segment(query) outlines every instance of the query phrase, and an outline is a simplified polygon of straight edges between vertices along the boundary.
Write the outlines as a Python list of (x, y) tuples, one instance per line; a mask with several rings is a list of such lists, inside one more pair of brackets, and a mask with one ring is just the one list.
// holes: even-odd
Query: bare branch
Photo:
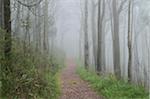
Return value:
[(36, 6), (42, 2), (44, 0), (39, 0), (38, 2), (31, 4), (26, 4), (20, 1), (21, 0), (16, 0), (18, 3), (26, 7), (30, 8)]
[(120, 5), (119, 10), (118, 8), (118, 13), (121, 13), (122, 9), (123, 9), (124, 5), (128, 0), (123, 0)]

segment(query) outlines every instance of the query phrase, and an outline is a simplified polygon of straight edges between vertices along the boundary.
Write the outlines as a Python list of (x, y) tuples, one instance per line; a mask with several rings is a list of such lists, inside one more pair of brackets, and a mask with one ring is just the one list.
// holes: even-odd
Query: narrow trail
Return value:
[(88, 84), (88, 83), (82, 80), (81, 79), (76, 73), (76, 66), (74, 62), (72, 61), (68, 61), (67, 66), (66, 68), (62, 70), (61, 76), (61, 80), (62, 96), (61, 95), (60, 99), (102, 99), (101, 97), (96, 94), (97, 93), (93, 91)]

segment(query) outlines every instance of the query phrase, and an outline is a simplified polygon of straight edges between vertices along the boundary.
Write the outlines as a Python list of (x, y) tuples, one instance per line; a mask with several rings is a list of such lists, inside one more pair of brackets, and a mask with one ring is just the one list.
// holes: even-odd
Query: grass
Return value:
[(116, 78), (112, 75), (105, 77), (99, 76), (94, 73), (89, 72), (84, 69), (85, 68), (79, 67), (78, 66), (77, 72), (83, 80), (88, 81), (86, 82), (90, 82), (89, 83), (94, 90), (95, 88), (95, 91), (99, 92), (97, 93), (102, 95), (108, 99), (149, 99), (149, 93), (145, 91), (145, 90), (142, 86), (138, 86), (127, 83), (123, 81), (120, 81), (116, 80)]
[(59, 79), (59, 75), (57, 72), (54, 76), (50, 74), (48, 74), (46, 78), (47, 78), (49, 89), (49, 91), (46, 90), (45, 92), (45, 96), (47, 97), (43, 98), (40, 99), (45, 99), (46, 98), (47, 99), (58, 99), (58, 98), (60, 95), (60, 86), (59, 81), (58, 77)]
[(4, 37), (5, 31), (4, 31), (0, 29), (0, 77), (0, 99), (58, 99), (60, 92), (58, 81), (58, 72), (62, 63), (63, 63), (62, 59), (53, 55), (53, 59), (51, 56), (41, 52), (40, 49), (36, 50), (33, 42), (29, 47), (28, 43), (22, 44), (23, 41), (19, 39), (12, 39), (12, 43), (11, 58), (11, 65), (6, 65), (7, 61), (4, 56), (4, 46), (5, 42)]

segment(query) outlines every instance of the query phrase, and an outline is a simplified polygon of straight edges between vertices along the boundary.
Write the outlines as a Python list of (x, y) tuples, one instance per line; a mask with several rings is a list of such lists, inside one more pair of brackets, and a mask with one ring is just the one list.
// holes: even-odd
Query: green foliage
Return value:
[(99, 76), (94, 73), (89, 72), (87, 71), (83, 68), (79, 67), (77, 70), (77, 72), (81, 77), (83, 80), (88, 81), (91, 85), (98, 93), (103, 95), (104, 96), (108, 99), (148, 99), (148, 97), (149, 93), (145, 91), (143, 87), (129, 84), (130, 83), (125, 83), (124, 81), (120, 81), (116, 80), (116, 78), (112, 75), (105, 77)]
[[(6, 33), (2, 30), (0, 30), (0, 76), (0, 96), (3, 97), (7, 97), (5, 98), (7, 99), (57, 99), (59, 95), (59, 88), (57, 76), (57, 73), (59, 69), (59, 64), (57, 64), (57, 59), (56, 57), (52, 64), (52, 59), (47, 55), (44, 54), (37, 50), (36, 52), (34, 46), (32, 46), (32, 43), (29, 47), (26, 43), (25, 47), (22, 43), (22, 41), (16, 40), (12, 40), (12, 44), (11, 59), (11, 66), (6, 66), (4, 65), (6, 61), (4, 57), (4, 50), (3, 46), (5, 41), (4, 42), (4, 38), (3, 34)], [(2, 98), (2, 99), (6, 99), (4, 98)]]

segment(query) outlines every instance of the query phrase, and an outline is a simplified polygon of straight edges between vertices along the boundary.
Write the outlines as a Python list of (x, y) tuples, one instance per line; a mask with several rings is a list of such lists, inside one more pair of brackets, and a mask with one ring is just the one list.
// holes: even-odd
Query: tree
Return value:
[(87, 69), (88, 71), (89, 65), (89, 46), (88, 33), (88, 0), (85, 0), (85, 9), (84, 22), (84, 57), (85, 69)]
[(121, 69), (120, 65), (121, 67), (120, 54), (120, 42), (119, 38), (120, 40), (119, 35), (119, 31), (120, 33), (119, 27), (120, 25), (119, 18), (120, 20), (119, 16), (121, 12), (123, 7), (127, 0), (125, 0), (121, 1), (121, 3), (119, 7), (120, 8), (117, 8), (118, 4), (117, 6), (118, 3), (117, 0), (112, 0), (112, 23), (113, 21), (112, 28), (113, 26), (112, 30), (112, 34), (113, 38), (112, 36), (113, 40), (113, 56), (114, 70), (116, 76), (119, 80), (121, 77)]
[(92, 24), (91, 22), (92, 26), (91, 25), (92, 29), (92, 33), (93, 47), (93, 52), (94, 60), (94, 64), (97, 68), (97, 34), (96, 30), (97, 28), (96, 27), (97, 23), (96, 25), (96, 20), (97, 16), (96, 18), (97, 5), (99, 4), (95, 3), (95, 0), (90, 1), (92, 2), (92, 10), (91, 14), (92, 14), (91, 20)]
[(1, 2), (5, 10), (6, 11), (2, 11), (1, 16), (3, 16), (2, 18), (2, 22), (1, 26), (2, 24), (2, 29), (3, 29), (5, 30), (4, 35), (4, 41), (3, 45), (4, 44), (3, 46), (4, 50), (3, 48), (4, 53), (3, 51), (4, 55), (4, 61), (2, 65), (1, 63), (1, 68), (0, 68), (2, 72), (3, 75), (1, 77), (2, 85), (3, 83), (2, 90), (5, 90), (5, 87), (10, 83), (6, 81), (9, 79), (5, 78), (5, 77), (10, 75), (11, 72), (12, 74), (13, 68), (11, 62), (11, 58), (12, 60), (11, 56), (12, 42), (11, 38), (12, 40), (11, 35), (11, 16), (9, 15), (11, 15), (10, 11), (11, 13), (10, 8), (10, 0), (2, 0), (2, 2)]
[(131, 12), (132, 14), (131, 9), (131, 5), (132, 1), (130, 0), (129, 0), (128, 11), (128, 51), (129, 55), (128, 62), (128, 77), (129, 81), (131, 81), (132, 69), (132, 33), (131, 28), (132, 30), (131, 25), (132, 25), (131, 20)]
[(4, 0), (4, 10), (5, 8), (4, 14), (4, 18), (5, 16), (4, 21), (4, 30), (6, 31), (5, 36), (5, 44), (4, 48), (5, 58), (6, 64), (7, 66), (11, 66), (11, 62), (10, 64), (11, 58), (11, 44), (12, 46), (11, 42), (12, 44), (11, 40), (12, 42), (11, 37), (11, 13), (10, 4), (10, 0)]
[(0, 27), (3, 27), (4, 25), (4, 1), (2, 0), (0, 0)]
[(44, 12), (44, 25), (43, 29), (44, 27), (44, 31), (43, 38), (44, 36), (43, 41), (44, 52), (48, 52), (49, 47), (48, 42), (48, 0), (45, 0), (44, 9), (43, 8)]
[(18, 2), (17, 5), (17, 9), (15, 10), (17, 10), (15, 22), (16, 24), (14, 27), (14, 31), (13, 36), (18, 38), (19, 37), (20, 27), (19, 28), (20, 24), (19, 25), (20, 17), (20, 10), (21, 6)]
[(97, 52), (97, 67), (96, 65), (97, 69), (96, 67), (97, 73), (100, 73), (102, 71), (102, 67), (105, 67), (101, 65), (105, 65), (101, 63), (103, 63), (103, 58), (102, 60), (103, 56), (102, 58), (103, 54), (102, 50), (103, 52), (102, 45), (104, 44), (102, 44), (104, 40), (103, 38), (104, 38), (103, 24), (105, 13), (105, 0), (99, 0), (98, 5), (98, 41), (97, 45), (98, 43)]

